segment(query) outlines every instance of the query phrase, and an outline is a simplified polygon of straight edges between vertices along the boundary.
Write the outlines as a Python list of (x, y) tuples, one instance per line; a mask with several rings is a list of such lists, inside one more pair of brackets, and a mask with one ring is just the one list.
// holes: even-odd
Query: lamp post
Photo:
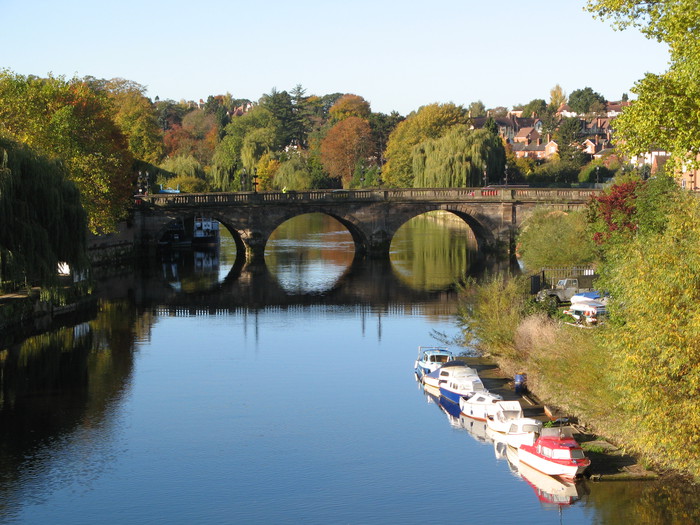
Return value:
[(599, 182), (599, 172), (600, 166), (596, 166), (596, 184), (600, 183)]
[(252, 183), (254, 192), (257, 193), (257, 184), (258, 186), (257, 177), (257, 168), (254, 168), (253, 173), (253, 178), (252, 176), (253, 181)]
[(488, 179), (487, 171), (485, 168), (483, 171), (483, 177), (484, 187), (488, 186), (487, 185)]
[(242, 170), (241, 175), (241, 191), (246, 191), (247, 189), (247, 172), (245, 168), (245, 166)]

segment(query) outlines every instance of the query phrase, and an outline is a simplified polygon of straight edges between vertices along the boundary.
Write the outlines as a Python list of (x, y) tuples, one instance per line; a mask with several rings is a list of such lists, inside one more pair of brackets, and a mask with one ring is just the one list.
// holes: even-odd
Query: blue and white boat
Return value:
[(454, 358), (453, 354), (446, 347), (423, 346), (419, 346), (418, 357), (414, 365), (415, 372), (419, 380), (423, 381), (424, 376), (436, 370), (446, 363)]
[(424, 378), (424, 383), (439, 387), (441, 396), (455, 404), (459, 404), (460, 398), (464, 396), (470, 396), (477, 392), (481, 392), (485, 391), (483, 384), (476, 371), (468, 366), (463, 361), (449, 361), (437, 370), (428, 374)]

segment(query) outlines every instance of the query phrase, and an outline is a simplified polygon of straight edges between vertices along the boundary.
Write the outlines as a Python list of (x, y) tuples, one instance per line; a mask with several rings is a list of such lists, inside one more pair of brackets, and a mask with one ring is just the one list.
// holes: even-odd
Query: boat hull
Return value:
[(529, 450), (527, 446), (521, 446), (518, 450), (519, 461), (529, 466), (538, 471), (551, 476), (560, 476), (564, 478), (572, 479), (583, 473), (590, 464), (590, 460), (586, 458), (582, 459), (560, 460), (556, 460), (542, 457)]

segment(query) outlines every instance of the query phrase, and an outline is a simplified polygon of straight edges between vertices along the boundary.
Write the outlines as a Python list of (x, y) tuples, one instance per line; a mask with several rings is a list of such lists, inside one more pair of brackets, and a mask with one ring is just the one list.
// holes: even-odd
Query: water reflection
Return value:
[(418, 216), (409, 221), (400, 228), (392, 241), (390, 257), (394, 270), (402, 281), (413, 288), (427, 290), (442, 290), (464, 280), (476, 259), (476, 240), (472, 231), (466, 223), (452, 213), (437, 211)]
[[(118, 406), (127, 388), (132, 371), (135, 310), (127, 302), (104, 304), (95, 320), (35, 336), (0, 350), (0, 523), (10, 519), (20, 507), (18, 503), (23, 500), (41, 501), (43, 495), (70, 482), (86, 483), (100, 474), (114, 458), (109, 437), (112, 428), (114, 407)], [(70, 469), (64, 469), (65, 461), (72, 465)]]
[(336, 219), (320, 213), (312, 213), (298, 216), (285, 222), (274, 231), (267, 243), (265, 253), (265, 262), (268, 269), (278, 282), (281, 288), (290, 294), (317, 294), (325, 292), (333, 288), (341, 277), (349, 268), (354, 258), (354, 243), (350, 234)]
[(175, 291), (187, 293), (193, 293), (217, 288), (231, 273), (239, 256), (234, 239), (226, 228), (220, 227), (219, 245), (180, 248), (176, 246), (170, 246), (160, 249), (157, 255), (157, 264), (160, 269), (161, 278)]

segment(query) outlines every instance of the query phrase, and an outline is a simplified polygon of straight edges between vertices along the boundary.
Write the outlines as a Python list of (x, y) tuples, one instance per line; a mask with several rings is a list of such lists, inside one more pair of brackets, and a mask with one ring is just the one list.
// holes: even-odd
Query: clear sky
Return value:
[(510, 106), (537, 98), (549, 99), (550, 88), (559, 83), (567, 93), (589, 86), (610, 100), (619, 100), (646, 72), (661, 73), (667, 69), (668, 52), (662, 45), (646, 39), (635, 30), (616, 31), (584, 10), (585, 0), (402, 0), (358, 0), (343, 2), (328, 0), (265, 1), (213, 0), (186, 1), (180, 0), (0, 0), (0, 66), (19, 74), (124, 78), (144, 85), (150, 98), (198, 100), (221, 93), (256, 100), (273, 89), (289, 91), (301, 83), (307, 94), (354, 93), (369, 101), (373, 111), (407, 114), (425, 104), (452, 102), (466, 106), (480, 99), (487, 107)]

